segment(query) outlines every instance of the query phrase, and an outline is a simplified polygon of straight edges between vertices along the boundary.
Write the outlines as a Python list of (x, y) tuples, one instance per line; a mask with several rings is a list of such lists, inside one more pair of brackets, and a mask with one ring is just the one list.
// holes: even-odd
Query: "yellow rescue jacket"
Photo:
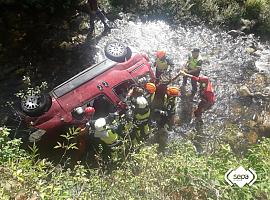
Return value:
[(142, 113), (139, 113), (135, 114), (135, 119), (140, 122), (148, 121), (148, 120), (150, 116), (150, 109), (148, 109), (148, 111), (144, 113), (140, 114)]
[(107, 133), (108, 133), (108, 137), (100, 137), (100, 139), (104, 142), (109, 145), (115, 143), (118, 139), (118, 134), (113, 132), (112, 130), (108, 130)]
[(201, 62), (202, 62), (200, 58), (198, 58), (196, 59), (191, 56), (190, 56), (188, 60), (188, 68), (189, 70), (193, 70), (199, 67), (200, 65), (201, 67)]
[(168, 69), (168, 65), (169, 66), (167, 61), (165, 60), (167, 59), (162, 60), (158, 58), (157, 57), (155, 64), (156, 67), (158, 71), (165, 71)]
[(176, 108), (176, 97), (168, 97), (168, 95), (165, 95), (164, 98), (164, 109), (166, 109), (166, 111), (167, 111), (169, 115), (171, 115), (175, 114)]

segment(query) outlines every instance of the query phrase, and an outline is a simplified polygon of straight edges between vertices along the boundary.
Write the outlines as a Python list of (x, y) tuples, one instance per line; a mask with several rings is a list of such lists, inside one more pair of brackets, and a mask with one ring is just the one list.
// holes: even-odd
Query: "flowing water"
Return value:
[[(263, 44), (256, 38), (252, 35), (249, 35), (235, 38), (220, 29), (210, 29), (203, 25), (191, 26), (193, 25), (171, 25), (163, 21), (155, 21), (143, 22), (139, 20), (134, 22), (132, 21), (119, 20), (114, 23), (120, 28), (112, 30), (111, 34), (104, 37), (96, 44), (101, 50), (108, 41), (120, 41), (148, 54), (153, 64), (155, 57), (155, 51), (161, 49), (165, 50), (174, 62), (175, 64), (174, 74), (177, 74), (187, 60), (187, 56), (194, 47), (200, 48), (201, 54), (204, 61), (201, 74), (208, 76), (213, 84), (217, 100), (212, 109), (203, 116), (204, 127), (214, 127), (221, 132), (227, 123), (234, 123), (241, 129), (245, 129), (245, 121), (251, 120), (253, 115), (269, 109), (269, 102), (259, 102), (253, 101), (249, 103), (244, 99), (239, 98), (237, 91), (240, 85), (242, 85), (253, 76), (255, 72), (259, 72), (268, 78), (263, 87), (266, 87), (269, 82), (270, 58), (269, 49), (269, 45), (265, 43)], [(198, 103), (198, 96), (196, 103), (185, 99), (179, 100), (178, 109), (178, 113), (184, 124), (176, 133), (170, 134), (174, 139), (182, 133), (194, 128), (194, 124), (190, 124), (190, 120), (185, 120), (191, 117), (192, 110), (192, 106), (195, 108)], [(246, 51), (252, 44), (261, 49), (258, 54), (252, 55)], [(95, 58), (97, 60), (102, 57), (102, 52), (98, 52)], [(173, 84), (181, 85), (181, 78)], [(209, 129), (209, 134), (219, 135)], [(241, 113), (235, 113), (238, 108), (241, 108)], [(254, 84), (249, 86), (254, 88)]]
[[(178, 72), (186, 61), (188, 55), (194, 47), (200, 48), (201, 56), (204, 60), (203, 69), (201, 74), (209, 76), (210, 79), (214, 86), (217, 99), (216, 103), (210, 111), (203, 115), (204, 127), (216, 127), (216, 134), (209, 130), (209, 134), (219, 135), (227, 123), (235, 123), (240, 129), (245, 129), (245, 121), (252, 119), (254, 114), (269, 111), (269, 102), (255, 101), (247, 102), (239, 97), (237, 90), (239, 86), (247, 82), (257, 72), (262, 73), (264, 77), (268, 77), (263, 84), (269, 84), (269, 68), (270, 59), (269, 44), (260, 42), (257, 38), (252, 35), (243, 36), (235, 38), (218, 28), (211, 29), (203, 24), (199, 25), (185, 25), (177, 24), (171, 25), (163, 21), (158, 20), (154, 21), (129, 20), (129, 15), (123, 15), (123, 19), (114, 21), (114, 27), (109, 34), (99, 37), (99, 30), (102, 28), (100, 23), (97, 24), (96, 39), (92, 39), (90, 45), (86, 43), (78, 47), (77, 50), (86, 56), (86, 60), (94, 56), (95, 62), (99, 62), (104, 56), (103, 49), (107, 42), (112, 41), (119, 41), (148, 54), (152, 63), (154, 60), (154, 54), (156, 50), (164, 49), (175, 63), (174, 75)], [(192, 106), (195, 108), (199, 100), (196, 96), (194, 102), (183, 99), (179, 99), (178, 112), (183, 123), (180, 129), (171, 135), (171, 138), (176, 138), (187, 131), (194, 128), (194, 124), (190, 123), (190, 120), (186, 120), (192, 112)], [(246, 49), (253, 44), (261, 48), (258, 54), (251, 55)], [(73, 64), (68, 70), (76, 73), (86, 67), (78, 66)], [(51, 74), (43, 74), (43, 79), (49, 78)], [(90, 51), (93, 47), (96, 51), (95, 55)], [(71, 74), (67, 75), (60, 74), (64, 77), (69, 78)], [(173, 84), (179, 85), (181, 81), (181, 79)], [(50, 86), (56, 86), (55, 81)], [(250, 86), (254, 89), (254, 84)], [(240, 108), (240, 112), (235, 112)], [(258, 67), (255, 66), (255, 62)], [(67, 68), (67, 66), (62, 67)]]

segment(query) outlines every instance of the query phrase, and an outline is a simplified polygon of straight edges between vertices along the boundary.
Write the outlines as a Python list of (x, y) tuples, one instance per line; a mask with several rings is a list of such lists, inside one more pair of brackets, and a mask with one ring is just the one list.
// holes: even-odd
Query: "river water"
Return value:
[[(195, 47), (200, 48), (201, 56), (204, 60), (203, 69), (201, 73), (209, 77), (214, 86), (215, 92), (217, 99), (216, 103), (210, 111), (203, 115), (204, 127), (208, 135), (219, 135), (227, 124), (233, 123), (241, 129), (245, 131), (245, 122), (253, 117), (254, 114), (269, 111), (269, 102), (255, 101), (247, 101), (240, 98), (237, 92), (239, 86), (244, 84), (253, 77), (255, 73), (260, 73), (268, 80), (259, 86), (249, 85), (254, 89), (261, 89), (261, 86), (266, 87), (269, 82), (269, 67), (270, 59), (269, 44), (266, 42), (260, 42), (260, 40), (252, 35), (248, 35), (239, 37), (234, 37), (226, 33), (225, 31), (218, 28), (211, 29), (203, 24), (199, 25), (185, 25), (177, 24), (171, 25), (164, 21), (159, 20), (153, 21), (142, 21), (138, 19), (130, 20), (130, 15), (123, 13), (123, 19), (114, 21), (114, 27), (109, 34), (100, 37), (102, 26), (98, 21), (95, 33), (95, 38), (87, 42), (79, 44), (76, 51), (85, 55), (82, 61), (71, 60), (72, 65), (61, 66), (65, 69), (60, 73), (54, 76), (68, 79), (72, 75), (85, 68), (85, 65), (76, 65), (76, 63), (86, 63), (94, 57), (94, 62), (99, 62), (104, 56), (103, 49), (107, 42), (112, 41), (119, 41), (148, 54), (152, 63), (156, 57), (154, 55), (155, 51), (161, 49), (165, 50), (175, 64), (174, 74), (176, 74), (185, 62), (190, 51)], [(175, 132), (170, 134), (170, 138), (177, 138), (186, 132), (194, 128), (194, 124), (189, 120), (185, 120), (191, 117), (192, 109), (196, 108), (199, 99), (196, 96), (194, 102), (183, 99), (179, 99), (178, 108), (178, 113), (182, 121), (182, 126)], [(258, 54), (249, 54), (246, 49), (253, 44), (260, 49)], [(42, 80), (51, 80), (51, 74), (42, 74)], [(12, 95), (6, 90), (2, 95), (1, 100), (5, 102), (5, 97)], [(60, 84), (56, 82), (50, 82), (50, 88)], [(216, 127), (216, 133), (206, 127)], [(63, 71), (72, 71), (67, 75), (63, 74)], [(179, 85), (181, 81), (181, 79), (173, 84)], [(255, 61), (258, 67), (255, 66)]]
[[(238, 92), (239, 86), (243, 85), (254, 76), (255, 72), (267, 78), (263, 85), (248, 84), (253, 90), (260, 90), (269, 84), (270, 61), (269, 44), (260, 42), (254, 35), (249, 35), (238, 37), (234, 37), (219, 28), (211, 29), (204, 25), (180, 25), (182, 24), (171, 25), (163, 21), (155, 21), (143, 22), (139, 20), (136, 21), (120, 20), (114, 22), (119, 29), (113, 29), (110, 34), (102, 38), (97, 42), (97, 46), (101, 49), (105, 46), (108, 41), (120, 41), (148, 54), (152, 62), (154, 62), (155, 56), (155, 51), (161, 49), (165, 50), (174, 62), (175, 64), (174, 74), (176, 74), (186, 61), (189, 53), (195, 47), (200, 48), (201, 54), (204, 61), (201, 74), (208, 76), (213, 84), (217, 99), (216, 103), (210, 111), (203, 115), (204, 128), (208, 134), (217, 136), (222, 133), (227, 124), (234, 124), (244, 131), (247, 131), (246, 121), (251, 120), (254, 115), (263, 112), (269, 111), (269, 102), (255, 101), (250, 101), (239, 97)], [(182, 122), (181, 128), (177, 131), (171, 134), (171, 138), (176, 138), (182, 134), (194, 128), (194, 124), (188, 120), (191, 116), (192, 111), (191, 107), (195, 108), (198, 103), (198, 97), (195, 97), (195, 102), (184, 99), (179, 100), (178, 109), (178, 113)], [(247, 51), (252, 45), (259, 49), (257, 54), (251, 54)], [(103, 54), (100, 50), (94, 59), (98, 60), (102, 58)], [(181, 77), (179, 81), (174, 83), (176, 85), (181, 85)], [(215, 133), (207, 127), (215, 127)], [(221, 131), (218, 134), (217, 130)]]

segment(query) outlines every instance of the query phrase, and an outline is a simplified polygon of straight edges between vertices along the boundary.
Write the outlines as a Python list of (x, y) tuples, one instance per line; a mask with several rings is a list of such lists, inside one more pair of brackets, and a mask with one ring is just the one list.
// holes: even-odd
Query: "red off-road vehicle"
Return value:
[(132, 52), (130, 48), (120, 43), (114, 42), (106, 45), (105, 50), (105, 54), (107, 58), (99, 63), (88, 68), (56, 87), (47, 95), (31, 96), (27, 97), (21, 104), (22, 110), (24, 114), (24, 120), (31, 128), (26, 134), (28, 140), (33, 141), (38, 141), (38, 140), (56, 136), (63, 133), (63, 128), (66, 127), (76, 126), (87, 122), (87, 117), (78, 116), (76, 109), (79, 107), (85, 108), (90, 106), (95, 108), (95, 112), (92, 118), (104, 117), (113, 112), (123, 109), (120, 102), (123, 100), (130, 86), (139, 83), (147, 82), (155, 79), (154, 74), (151, 68), (148, 57), (144, 54)]

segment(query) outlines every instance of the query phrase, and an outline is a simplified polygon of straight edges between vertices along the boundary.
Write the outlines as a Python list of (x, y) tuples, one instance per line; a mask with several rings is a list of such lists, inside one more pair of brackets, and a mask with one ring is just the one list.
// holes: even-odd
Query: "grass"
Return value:
[[(45, 159), (40, 159), (36, 157), (35, 149), (32, 154), (19, 148), (20, 140), (7, 140), (8, 133), (7, 129), (1, 127), (0, 136), (0, 146), (3, 149), (0, 154), (0, 171), (1, 175), (0, 194), (2, 199), (18, 198), (65, 199), (268, 199), (270, 192), (270, 139), (265, 139), (250, 148), (244, 157), (240, 158), (234, 153), (228, 144), (224, 143), (220, 143), (213, 152), (202, 155), (197, 155), (191, 143), (187, 141), (182, 143), (176, 142), (168, 146), (166, 153), (158, 153), (156, 145), (148, 146), (144, 146), (137, 152), (130, 153), (123, 159), (122, 154), (115, 154), (113, 159), (113, 165), (108, 166), (100, 159), (98, 168), (88, 168), (84, 165), (78, 164), (73, 168), (65, 168), (60, 165), (53, 164), (49, 161)], [(244, 186), (242, 189), (237, 186), (231, 186), (226, 183), (224, 179), (225, 173), (231, 168), (236, 168), (242, 166), (247, 169), (252, 168), (257, 172), (258, 180), (251, 186)]]

